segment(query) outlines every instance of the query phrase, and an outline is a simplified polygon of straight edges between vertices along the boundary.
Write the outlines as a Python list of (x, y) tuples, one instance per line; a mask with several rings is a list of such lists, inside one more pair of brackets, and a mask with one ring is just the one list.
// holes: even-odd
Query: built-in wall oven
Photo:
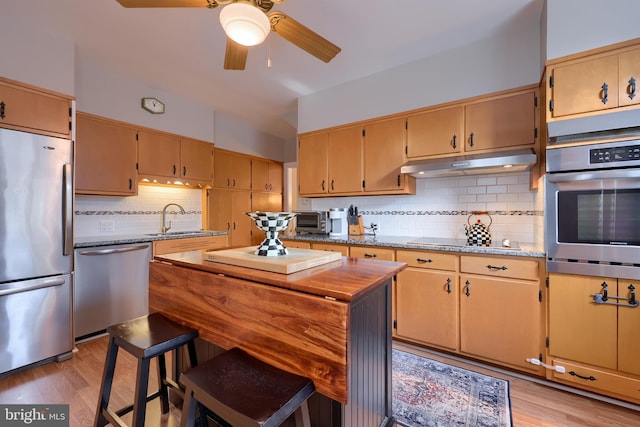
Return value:
[(640, 133), (612, 142), (578, 141), (560, 146), (550, 146), (547, 151), (547, 174), (545, 178), (545, 239), (548, 271), (553, 272), (599, 276), (609, 276), (632, 279), (640, 279)]

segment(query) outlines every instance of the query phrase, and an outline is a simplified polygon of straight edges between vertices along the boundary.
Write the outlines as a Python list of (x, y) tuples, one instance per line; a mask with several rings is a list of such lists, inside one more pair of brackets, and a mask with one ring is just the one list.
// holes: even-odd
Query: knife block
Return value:
[(357, 224), (349, 224), (348, 233), (350, 235), (358, 235), (356, 236), (364, 235), (364, 231), (363, 220), (361, 216), (357, 216)]

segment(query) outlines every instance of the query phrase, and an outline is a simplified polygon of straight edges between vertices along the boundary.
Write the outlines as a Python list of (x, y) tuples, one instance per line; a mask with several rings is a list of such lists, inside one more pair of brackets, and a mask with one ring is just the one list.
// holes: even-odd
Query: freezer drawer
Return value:
[(74, 336), (77, 338), (101, 332), (108, 326), (148, 314), (148, 292), (149, 264), (151, 257), (151, 243), (138, 244), (117, 245), (75, 249), (74, 315)]
[(57, 356), (68, 358), (73, 348), (73, 341), (71, 329), (71, 275), (61, 275), (38, 279), (0, 284), (0, 374), (20, 367)]

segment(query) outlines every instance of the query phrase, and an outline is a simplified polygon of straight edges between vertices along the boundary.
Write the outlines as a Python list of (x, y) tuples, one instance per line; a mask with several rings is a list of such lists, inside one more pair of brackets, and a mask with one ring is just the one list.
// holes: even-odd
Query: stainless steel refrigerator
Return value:
[(72, 141), (0, 128), (0, 374), (23, 366), (54, 357), (61, 359), (69, 356), (73, 348), (72, 325), (72, 275), (73, 239), (72, 234), (73, 202)]

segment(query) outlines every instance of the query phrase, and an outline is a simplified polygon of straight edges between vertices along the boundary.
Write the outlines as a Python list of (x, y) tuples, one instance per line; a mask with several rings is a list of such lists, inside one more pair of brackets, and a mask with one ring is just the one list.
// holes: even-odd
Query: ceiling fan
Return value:
[(123, 7), (137, 8), (197, 7), (206, 8), (215, 8), (219, 6), (224, 6), (220, 14), (220, 20), (227, 36), (224, 69), (233, 70), (244, 70), (248, 53), (249, 46), (256, 45), (262, 42), (271, 31), (328, 64), (342, 49), (280, 11), (270, 11), (275, 3), (281, 3), (286, 0), (117, 0)]

